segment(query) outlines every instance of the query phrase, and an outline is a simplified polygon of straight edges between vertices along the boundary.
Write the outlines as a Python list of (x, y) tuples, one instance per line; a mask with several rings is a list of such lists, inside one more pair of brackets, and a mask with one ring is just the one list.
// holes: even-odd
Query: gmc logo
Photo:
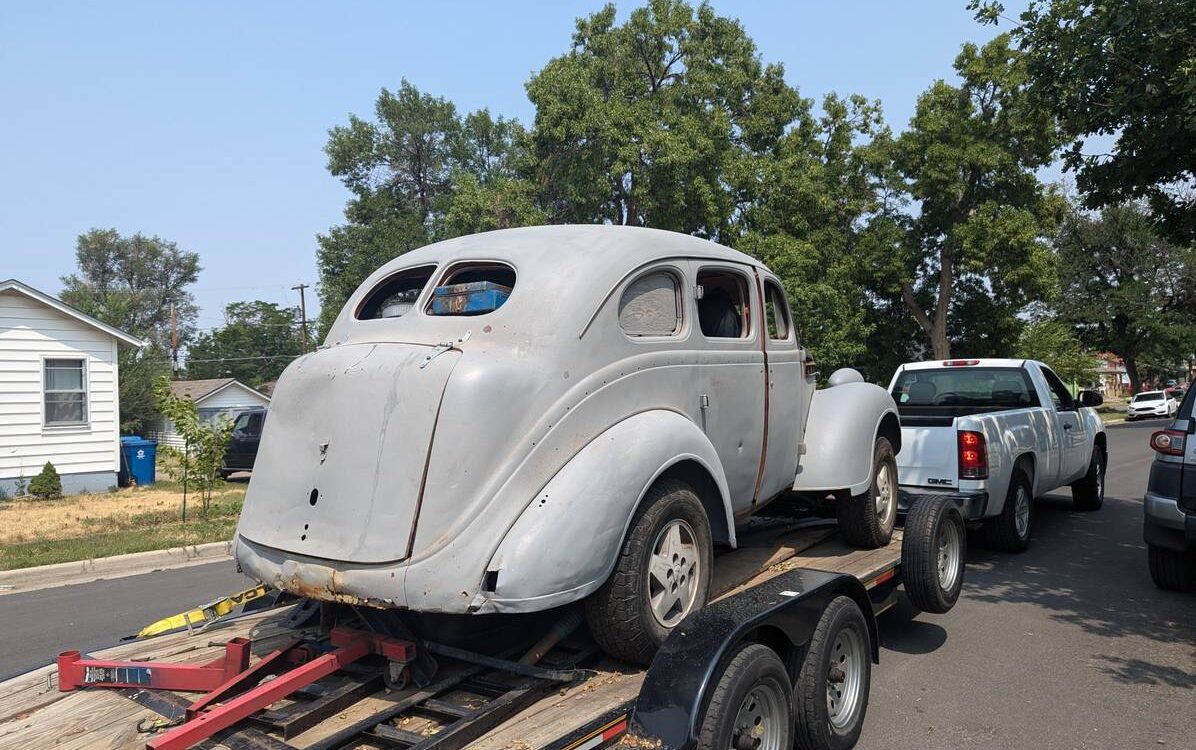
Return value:
[(928, 478), (927, 481), (929, 485), (950, 486), (952, 481), (948, 479), (932, 478)]

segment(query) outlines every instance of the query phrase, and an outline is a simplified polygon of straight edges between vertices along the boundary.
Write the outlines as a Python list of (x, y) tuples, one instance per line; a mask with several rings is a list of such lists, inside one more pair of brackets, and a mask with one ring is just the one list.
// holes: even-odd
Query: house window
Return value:
[(619, 322), (624, 332), (630, 336), (664, 336), (677, 334), (681, 326), (681, 310), (679, 285), (675, 276), (667, 272), (655, 272), (642, 276), (631, 283), (624, 292), (619, 303)]
[(44, 359), (44, 425), (51, 426), (79, 425), (87, 423), (87, 396), (85, 366), (84, 359)]

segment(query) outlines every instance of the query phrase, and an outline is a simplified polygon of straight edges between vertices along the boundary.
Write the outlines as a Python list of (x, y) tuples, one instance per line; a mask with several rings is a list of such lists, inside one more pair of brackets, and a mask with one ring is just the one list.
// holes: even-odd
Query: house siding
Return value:
[[(116, 359), (116, 338), (19, 293), (0, 291), (0, 481), (10, 488), (16, 479), (33, 477), (50, 460), (61, 475), (89, 476), (86, 489), (105, 489), (114, 483), (118, 464), (118, 423)], [(80, 357), (86, 359), (88, 425), (46, 428), (43, 424), (42, 360), (46, 357)], [(64, 485), (78, 486), (73, 479)]]

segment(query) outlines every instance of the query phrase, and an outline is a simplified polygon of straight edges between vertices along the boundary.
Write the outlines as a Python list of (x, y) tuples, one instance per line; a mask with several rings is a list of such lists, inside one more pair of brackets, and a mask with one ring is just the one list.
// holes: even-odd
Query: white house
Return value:
[[(170, 385), (173, 394), (191, 399), (196, 403), (198, 415), (201, 419), (210, 420), (222, 415), (232, 418), (237, 412), (253, 408), (267, 408), (271, 397), (233, 378), (219, 378), (217, 379), (185, 380), (172, 381)], [(144, 436), (156, 440), (160, 443), (181, 449), (184, 445), (183, 439), (174, 429), (173, 423), (166, 419), (162, 419), (150, 426)]]
[(0, 281), (0, 490), (12, 496), (49, 461), (60, 475), (64, 492), (104, 491), (116, 485), (119, 466), (119, 389), (117, 355), (119, 346), (143, 347), (142, 340), (84, 314), (57, 299), (16, 280)]

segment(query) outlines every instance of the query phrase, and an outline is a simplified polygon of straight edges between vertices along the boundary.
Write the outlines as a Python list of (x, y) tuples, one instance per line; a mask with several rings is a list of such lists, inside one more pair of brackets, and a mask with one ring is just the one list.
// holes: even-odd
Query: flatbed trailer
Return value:
[[(888, 546), (873, 550), (853, 549), (838, 539), (833, 526), (807, 521), (765, 519), (741, 534), (740, 547), (716, 557), (711, 604), (682, 623), (647, 670), (605, 659), (582, 634), (563, 638), (537, 659), (505, 654), (496, 660), (420, 640), (420, 646), (440, 663), (432, 678), (405, 685), (369, 659), (349, 665), (192, 746), (251, 750), (386, 748), (513, 750), (588, 750), (616, 745), (692, 748), (725, 698), (713, 698), (747, 652), (745, 644), (763, 644), (757, 652), (780, 655), (793, 681), (810, 654), (832, 602), (847, 596), (865, 613), (868, 631), (859, 723), (862, 727), (871, 664), (879, 653), (875, 616), (894, 604), (902, 584), (923, 609), (949, 610), (959, 589), (964, 555), (963, 520), (951, 502), (927, 503)], [(167, 738), (177, 733), (196, 694), (141, 688), (61, 690), (54, 663), (0, 683), (0, 749), (179, 747)], [(249, 639), (255, 661), (302, 638), (318, 640), (328, 635), (328, 622), (310, 622), (299, 628), (305, 608), (302, 603), (112, 647), (88, 656), (110, 660), (202, 664), (218, 660), (234, 639)], [(798, 723), (825, 698), (819, 693), (808, 706), (796, 705)], [(949, 596), (947, 601), (927, 600), (927, 586), (938, 582), (932, 593)], [(806, 746), (819, 747), (806, 732)]]

